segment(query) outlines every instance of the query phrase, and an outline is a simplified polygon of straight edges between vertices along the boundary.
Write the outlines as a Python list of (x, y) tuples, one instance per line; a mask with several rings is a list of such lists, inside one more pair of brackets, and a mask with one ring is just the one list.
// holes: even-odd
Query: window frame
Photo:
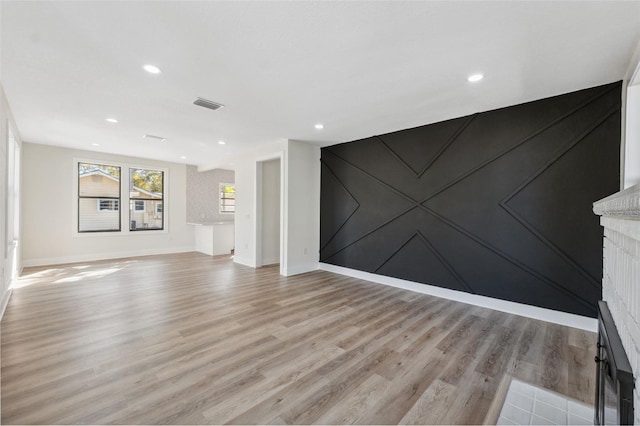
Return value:
[[(147, 169), (160, 171), (164, 172), (163, 193), (162, 204), (170, 206), (170, 191), (169, 184), (171, 177), (169, 168), (159, 166), (141, 161), (137, 162), (113, 161), (109, 157), (105, 158), (85, 157), (73, 157), (74, 170), (72, 174), (70, 189), (72, 191), (70, 223), (70, 230), (73, 238), (120, 237), (132, 235), (141, 235), (135, 231), (130, 231), (129, 226), (121, 226), (127, 223), (129, 215), (129, 207), (130, 199), (128, 179), (122, 179), (122, 175), (129, 169)], [(120, 193), (120, 231), (107, 231), (79, 232), (79, 200), (78, 196), (79, 192), (79, 168), (78, 163), (106, 164), (121, 167)], [(170, 231), (169, 227), (170, 213), (169, 209), (163, 209), (163, 229), (146, 229), (142, 235), (157, 234), (168, 234)]]
[[(122, 218), (121, 211), (119, 211), (118, 218), (118, 228), (102, 230), (103, 229), (83, 230), (80, 229), (80, 209), (81, 205), (80, 200), (85, 199), (95, 199), (97, 202), (97, 212), (99, 213), (103, 211), (99, 209), (100, 200), (117, 200), (119, 205), (121, 205), (122, 193), (122, 167), (109, 161), (95, 160), (82, 160), (78, 161), (74, 161), (76, 178), (76, 192), (73, 197), (76, 201), (76, 208), (75, 227), (77, 234), (113, 233), (118, 233), (122, 231)], [(94, 196), (84, 196), (80, 195), (80, 164), (90, 164), (102, 166), (116, 167), (119, 168), (119, 180), (118, 197)]]
[[(134, 213), (145, 213), (146, 211), (145, 202), (144, 200), (136, 199), (131, 198), (130, 200), (134, 202), (133, 203), (134, 209), (133, 208)], [(141, 209), (138, 209), (138, 205), (139, 201), (141, 203), (142, 207)]]
[[(134, 205), (133, 213), (147, 213), (146, 204), (147, 201), (152, 201), (165, 203), (166, 195), (166, 180), (167, 173), (165, 169), (147, 166), (143, 167), (131, 166), (128, 170), (128, 179), (127, 184), (129, 189), (128, 193), (129, 197), (129, 210), (128, 208), (129, 216), (129, 231), (134, 233), (142, 231), (148, 232), (159, 231), (163, 232), (166, 228), (167, 221), (164, 210), (162, 214), (162, 227), (158, 228), (138, 227), (132, 228), (132, 223), (134, 220), (131, 215), (131, 204), (132, 200)], [(141, 169), (159, 172), (162, 174), (162, 194), (161, 198), (145, 198), (131, 197), (131, 190), (133, 185), (132, 178), (132, 171)], [(138, 200), (142, 202), (143, 209), (141, 210), (136, 209)], [(153, 209), (153, 214), (155, 215), (155, 209)]]
[[(97, 208), (98, 212), (108, 212), (119, 211), (119, 201), (121, 201), (117, 199), (105, 198), (100, 198), (96, 200), (97, 202)], [(115, 207), (117, 208), (102, 208), (101, 204), (102, 203), (100, 202), (107, 201), (115, 202)]]
[[(235, 201), (235, 183), (228, 183), (220, 182), (219, 185), (218, 200), (218, 204), (219, 208), (218, 210), (219, 214), (235, 214), (235, 206), (236, 208)], [(223, 187), (228, 187), (226, 186), (234, 187), (234, 198), (228, 198), (223, 197), (224, 192), (223, 191)], [(225, 206), (229, 207), (231, 205), (225, 205), (223, 200), (228, 200), (233, 199), (234, 201), (233, 207), (233, 211), (223, 211), (223, 207)]]

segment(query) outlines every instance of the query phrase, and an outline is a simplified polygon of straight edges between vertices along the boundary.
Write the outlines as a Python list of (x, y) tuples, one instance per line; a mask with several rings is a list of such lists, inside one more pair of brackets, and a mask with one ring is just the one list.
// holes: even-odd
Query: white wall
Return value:
[[(285, 162), (287, 142), (284, 141), (266, 145), (255, 150), (233, 158), (229, 164), (223, 168), (233, 167), (235, 171), (236, 201), (235, 226), (235, 247), (234, 262), (253, 267), (257, 266), (256, 253), (256, 221), (255, 217), (256, 211), (256, 176), (257, 162), (278, 158)], [(286, 177), (282, 176), (283, 184), (286, 185)], [(215, 164), (212, 168), (219, 167)]]
[(257, 260), (260, 249), (256, 244), (261, 240), (259, 231), (260, 225), (256, 216), (259, 191), (256, 191), (257, 174), (260, 167), (259, 163), (279, 158), (281, 162), (281, 253), (280, 273), (284, 275), (292, 275), (318, 269), (319, 255), (320, 151), (320, 147), (302, 142), (289, 140), (266, 145), (255, 150), (230, 159), (224, 164), (212, 164), (210, 168), (222, 167), (227, 168), (231, 167), (235, 170), (236, 186), (235, 245), (234, 262), (254, 267), (260, 264)]
[(640, 183), (640, 41), (639, 41), (627, 67), (623, 81), (623, 94), (622, 99), (625, 112), (621, 123), (622, 127), (621, 154), (621, 167), (622, 181), (621, 190)]
[[(12, 280), (17, 277), (21, 267), (20, 246), (15, 243), (21, 240), (21, 231), (15, 227), (16, 221), (20, 228), (19, 217), (14, 217), (13, 201), (7, 198), (13, 196), (13, 185), (17, 185), (18, 191), (21, 186), (20, 178), (17, 182), (10, 176), (17, 166), (19, 171), (22, 164), (14, 162), (16, 158), (13, 154), (14, 139), (17, 142), (19, 151), (22, 152), (22, 145), (7, 99), (0, 83), (0, 212), (3, 212), (0, 216), (0, 319), (3, 314), (11, 294)], [(10, 127), (13, 135), (13, 139), (9, 138)], [(19, 196), (16, 203), (20, 204)]]
[(187, 185), (186, 189), (187, 197), (187, 221), (190, 223), (208, 223), (224, 221), (232, 222), (234, 219), (234, 214), (220, 213), (220, 204), (219, 187), (220, 183), (234, 184), (235, 178), (233, 170), (216, 169), (203, 172), (199, 172), (196, 166), (187, 166)]
[(287, 191), (288, 201), (286, 217), (288, 221), (287, 234), (287, 275), (291, 275), (317, 269), (319, 261), (320, 207), (320, 148), (306, 143), (290, 140), (288, 145), (287, 162), (288, 186)]
[[(24, 266), (43, 265), (154, 254), (190, 251), (194, 249), (193, 227), (186, 225), (186, 165), (180, 164), (28, 143), (23, 143), (23, 195), (22, 218), (23, 236), (22, 253)], [(128, 232), (128, 207), (123, 201), (124, 217), (122, 224), (123, 232), (111, 233), (77, 233), (75, 220), (77, 205), (74, 193), (77, 184), (75, 159), (100, 161), (107, 164), (112, 163), (129, 164), (144, 167), (167, 169), (165, 189), (165, 213), (167, 222), (165, 231), (150, 231)]]
[(279, 159), (266, 161), (261, 163), (262, 169), (262, 181), (261, 204), (262, 208), (261, 239), (262, 244), (261, 251), (261, 264), (264, 265), (279, 263), (280, 259), (280, 206), (281, 202), (280, 191), (280, 175), (281, 161)]
[(624, 189), (640, 183), (640, 73), (639, 71), (635, 84), (630, 85), (627, 90), (626, 103), (626, 135), (624, 149), (625, 149), (624, 160)]

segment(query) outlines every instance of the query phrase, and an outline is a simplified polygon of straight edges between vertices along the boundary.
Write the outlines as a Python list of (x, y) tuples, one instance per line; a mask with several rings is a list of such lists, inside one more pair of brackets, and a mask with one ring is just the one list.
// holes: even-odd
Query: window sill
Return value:
[(167, 234), (170, 232), (166, 228), (162, 230), (156, 230), (152, 229), (132, 231), (128, 230), (118, 231), (106, 231), (84, 232), (79, 232), (75, 231), (73, 234), (73, 237), (81, 238), (94, 237), (128, 237), (134, 235), (152, 235)]

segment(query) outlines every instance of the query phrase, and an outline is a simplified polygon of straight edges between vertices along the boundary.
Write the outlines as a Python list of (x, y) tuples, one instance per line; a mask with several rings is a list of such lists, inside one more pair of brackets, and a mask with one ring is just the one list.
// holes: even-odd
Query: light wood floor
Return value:
[(254, 269), (233, 264), (228, 258), (189, 253), (27, 269), (14, 293), (2, 322), (1, 395), (2, 424), (90, 423), (94, 424), (345, 423), (389, 424), (482, 423), (504, 373), (591, 404), (594, 392), (593, 363), (595, 334), (319, 271), (288, 278), (278, 276), (278, 267)]

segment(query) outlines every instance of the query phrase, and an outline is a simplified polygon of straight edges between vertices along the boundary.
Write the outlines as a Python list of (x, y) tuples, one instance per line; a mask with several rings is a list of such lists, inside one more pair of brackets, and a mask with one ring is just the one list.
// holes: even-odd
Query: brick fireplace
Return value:
[[(631, 366), (634, 378), (640, 374), (640, 185), (635, 185), (595, 203), (593, 209), (596, 214), (601, 216), (601, 224), (604, 228), (603, 257), (603, 299), (607, 304)], [(634, 424), (640, 424), (640, 395), (637, 385), (633, 392)]]

